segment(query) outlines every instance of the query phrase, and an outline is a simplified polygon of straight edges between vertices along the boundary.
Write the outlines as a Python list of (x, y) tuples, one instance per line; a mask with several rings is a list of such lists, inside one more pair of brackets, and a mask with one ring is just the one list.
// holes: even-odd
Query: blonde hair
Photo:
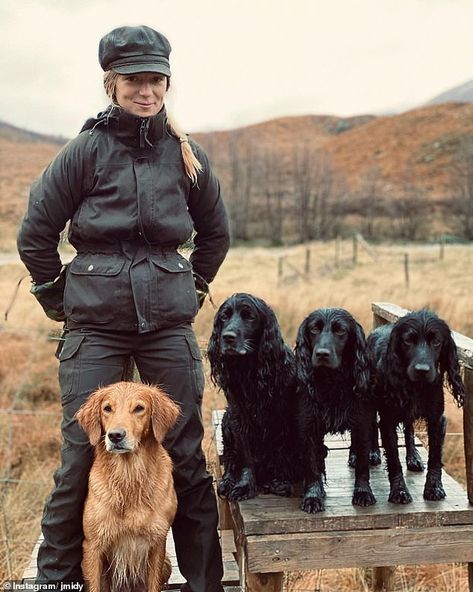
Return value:
[[(195, 155), (189, 142), (187, 135), (183, 133), (172, 119), (167, 115), (166, 125), (170, 134), (179, 140), (181, 148), (181, 153), (185, 170), (187, 175), (191, 180), (193, 184), (197, 184), (198, 174), (203, 171), (203, 167)], [(116, 85), (119, 77), (119, 73), (109, 70), (104, 73), (104, 85), (105, 91), (115, 107), (119, 107), (116, 98)], [(170, 80), (167, 76), (167, 88), (169, 88)]]

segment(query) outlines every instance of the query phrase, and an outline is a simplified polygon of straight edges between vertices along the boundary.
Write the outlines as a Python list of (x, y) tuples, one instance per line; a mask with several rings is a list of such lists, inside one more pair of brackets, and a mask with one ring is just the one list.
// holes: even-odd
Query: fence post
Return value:
[(278, 284), (281, 282), (283, 274), (283, 265), (284, 257), (282, 256), (281, 255), (278, 259)]
[(409, 255), (410, 254), (406, 253), (404, 255), (404, 263), (405, 281), (406, 287), (409, 288)]
[(310, 272), (310, 261), (311, 253), (309, 248), (307, 246), (305, 253), (305, 273), (308, 275)]
[(337, 235), (335, 245), (335, 266), (338, 267), (340, 262), (341, 241), (339, 235)]
[(357, 254), (358, 244), (358, 240), (356, 235), (354, 235), (353, 238), (353, 264), (356, 265), (357, 263)]
[(444, 240), (442, 237), (440, 240), (440, 249), (439, 256), (440, 260), (443, 260), (444, 258)]

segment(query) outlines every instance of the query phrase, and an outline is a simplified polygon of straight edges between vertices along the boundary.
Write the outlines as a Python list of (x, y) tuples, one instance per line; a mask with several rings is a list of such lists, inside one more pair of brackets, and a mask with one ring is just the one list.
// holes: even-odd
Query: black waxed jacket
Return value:
[[(59, 275), (61, 263), (57, 250), (60, 233), (70, 219), (69, 240), (78, 253), (69, 266), (64, 293), (64, 307), (68, 326), (100, 326), (109, 330), (146, 332), (193, 320), (198, 308), (192, 273), (192, 269), (209, 282), (213, 280), (229, 248), (228, 222), (217, 179), (210, 168), (206, 153), (191, 140), (191, 146), (203, 169), (194, 185), (185, 173), (179, 140), (168, 132), (164, 107), (155, 117), (139, 118), (113, 106), (95, 120), (89, 120), (79, 135), (65, 146), (32, 187), (28, 209), (18, 234), (18, 251), (36, 284), (50, 281)], [(194, 230), (194, 247), (189, 262), (177, 252), (177, 246), (188, 240)]]

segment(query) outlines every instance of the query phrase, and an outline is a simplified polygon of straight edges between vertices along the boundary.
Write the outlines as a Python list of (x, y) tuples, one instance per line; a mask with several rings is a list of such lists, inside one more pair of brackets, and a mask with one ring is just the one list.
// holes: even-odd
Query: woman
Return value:
[[(60, 356), (59, 377), (63, 410), (62, 464), (55, 475), (55, 487), (46, 505), (42, 521), (44, 539), (38, 555), (38, 581), (56, 582), (81, 581), (82, 510), (87, 491), (87, 479), (93, 456), (87, 437), (73, 418), (78, 409), (96, 387), (120, 380), (127, 360), (133, 356), (143, 382), (160, 384), (181, 407), (181, 419), (164, 442), (174, 461), (178, 511), (173, 530), (180, 570), (188, 582), (181, 590), (196, 592), (221, 591), (222, 564), (217, 532), (217, 513), (211, 478), (207, 473), (201, 446), (202, 437), (201, 402), (204, 384), (201, 355), (190, 325), (229, 247), (228, 224), (218, 182), (202, 149), (175, 130), (167, 117), (164, 102), (170, 79), (168, 39), (147, 26), (117, 28), (101, 38), (98, 59), (105, 72), (103, 84), (113, 104), (96, 119), (88, 120), (78, 137), (68, 143), (32, 187), (28, 210), (19, 232), (17, 248), (33, 279), (32, 291), (50, 318), (67, 321), (66, 338)], [(57, 251), (59, 235), (70, 219), (69, 240), (78, 253), (65, 272)], [(195, 229), (194, 246), (189, 262), (177, 253), (177, 246), (187, 241)]]

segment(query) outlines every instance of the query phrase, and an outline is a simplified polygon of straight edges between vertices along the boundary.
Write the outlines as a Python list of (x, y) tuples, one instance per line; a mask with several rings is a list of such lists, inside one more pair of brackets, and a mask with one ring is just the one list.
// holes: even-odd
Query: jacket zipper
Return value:
[(146, 118), (141, 120), (140, 129), (140, 148), (145, 148), (146, 130), (147, 126), (147, 122)]

